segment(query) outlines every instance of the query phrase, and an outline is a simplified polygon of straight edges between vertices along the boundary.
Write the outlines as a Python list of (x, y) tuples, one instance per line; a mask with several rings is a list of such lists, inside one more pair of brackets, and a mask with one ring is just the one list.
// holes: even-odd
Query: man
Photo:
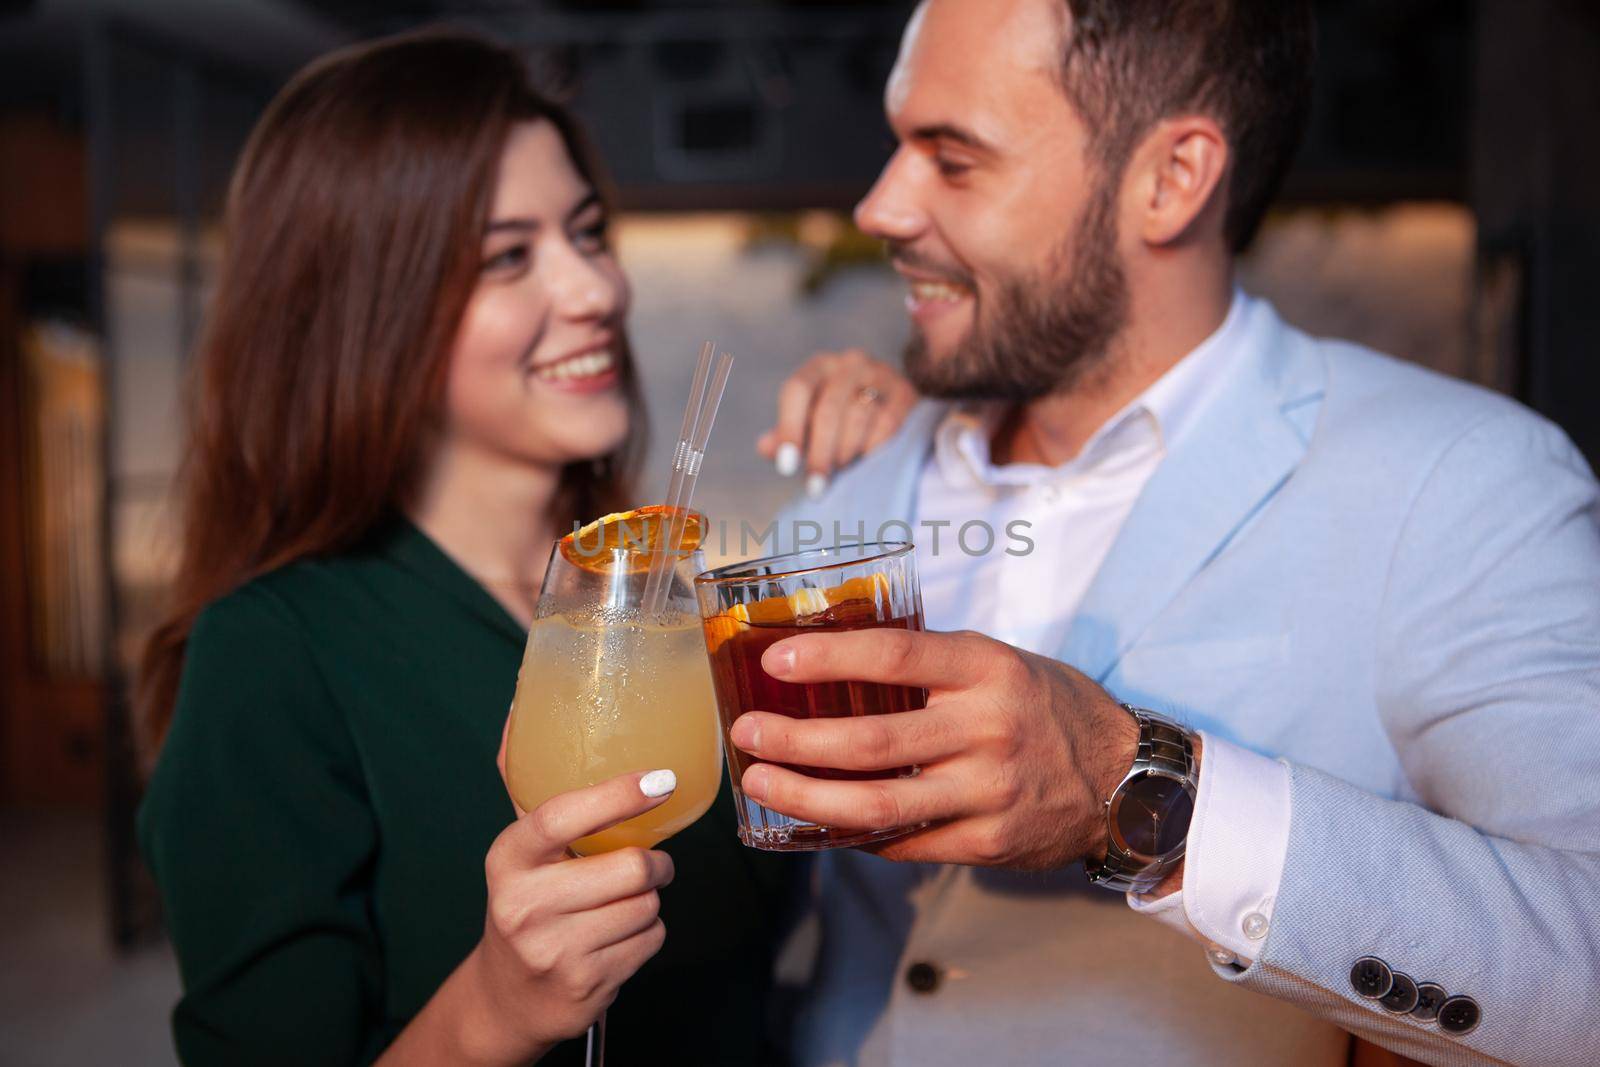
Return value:
[[(900, 146), (856, 215), (910, 282), (908, 374), (926, 395), (900, 434), (788, 518), (916, 529), (929, 625), (952, 633), (810, 634), (773, 645), (762, 664), (779, 679), (885, 681), (928, 688), (928, 709), (903, 715), (803, 722), (753, 711), (734, 724), (732, 742), (761, 759), (743, 778), (747, 793), (793, 816), (845, 827), (928, 826), (870, 854), (826, 853), (820, 870), (821, 949), (797, 1051), (802, 1064), (1345, 1064), (1350, 1032), (1429, 1063), (1600, 1064), (1600, 565), (1595, 482), (1561, 432), (1509, 401), (1346, 344), (1309, 339), (1233, 288), (1230, 259), (1250, 238), (1288, 165), (1305, 117), (1312, 46), (1305, 5), (1270, 0), (926, 0), (910, 22), (885, 100)], [(816, 780), (781, 765), (880, 770), (916, 763), (918, 777), (875, 782)], [(979, 521), (995, 532), (1024, 521), (1031, 553), (973, 552)]]

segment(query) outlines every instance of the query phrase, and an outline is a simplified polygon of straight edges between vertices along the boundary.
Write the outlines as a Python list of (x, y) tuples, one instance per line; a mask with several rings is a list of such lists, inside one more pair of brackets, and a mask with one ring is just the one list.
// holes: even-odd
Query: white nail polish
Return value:
[(820, 498), (827, 489), (829, 482), (828, 476), (819, 472), (810, 474), (807, 478), (805, 488), (807, 496), (812, 499)]
[(654, 770), (646, 774), (640, 779), (639, 786), (641, 790), (647, 797), (656, 798), (664, 796), (674, 791), (677, 785), (676, 774), (671, 769)]
[(801, 455), (798, 446), (791, 442), (786, 442), (780, 445), (775, 458), (775, 465), (777, 473), (782, 477), (791, 477), (799, 473), (801, 462)]

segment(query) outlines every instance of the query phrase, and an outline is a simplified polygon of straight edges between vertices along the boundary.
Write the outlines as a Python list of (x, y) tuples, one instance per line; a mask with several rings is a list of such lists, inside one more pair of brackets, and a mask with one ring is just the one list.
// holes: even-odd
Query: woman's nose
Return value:
[(574, 319), (607, 318), (619, 311), (626, 299), (626, 285), (619, 270), (606, 268), (575, 249), (568, 248), (554, 265), (553, 276), (548, 282), (557, 310), (564, 316)]

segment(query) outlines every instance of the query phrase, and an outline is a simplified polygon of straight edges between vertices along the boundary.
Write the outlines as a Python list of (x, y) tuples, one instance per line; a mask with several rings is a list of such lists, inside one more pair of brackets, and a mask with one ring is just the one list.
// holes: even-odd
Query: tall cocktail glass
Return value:
[[(678, 778), (672, 799), (648, 812), (573, 843), (572, 851), (587, 856), (630, 846), (651, 847), (694, 822), (713, 805), (721, 781), (720, 736), (691, 581), (703, 567), (699, 552), (680, 552), (672, 562), (664, 609), (650, 614), (641, 609), (651, 552), (605, 547), (587, 553), (570, 535), (553, 549), (519, 673), (506, 740), (505, 766), (508, 789), (520, 808), (529, 811), (556, 794), (597, 784), (622, 773), (670, 767)], [(591, 1033), (591, 1064), (599, 1064), (604, 1018)]]

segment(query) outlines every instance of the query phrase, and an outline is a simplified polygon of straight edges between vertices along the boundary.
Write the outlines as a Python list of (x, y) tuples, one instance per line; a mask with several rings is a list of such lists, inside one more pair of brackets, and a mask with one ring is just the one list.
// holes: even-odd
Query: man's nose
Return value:
[(910, 156), (902, 150), (897, 152), (885, 166), (876, 183), (855, 209), (854, 217), (858, 229), (879, 239), (902, 242), (913, 240), (921, 235), (926, 226), (926, 215), (918, 203), (915, 184), (909, 171)]

